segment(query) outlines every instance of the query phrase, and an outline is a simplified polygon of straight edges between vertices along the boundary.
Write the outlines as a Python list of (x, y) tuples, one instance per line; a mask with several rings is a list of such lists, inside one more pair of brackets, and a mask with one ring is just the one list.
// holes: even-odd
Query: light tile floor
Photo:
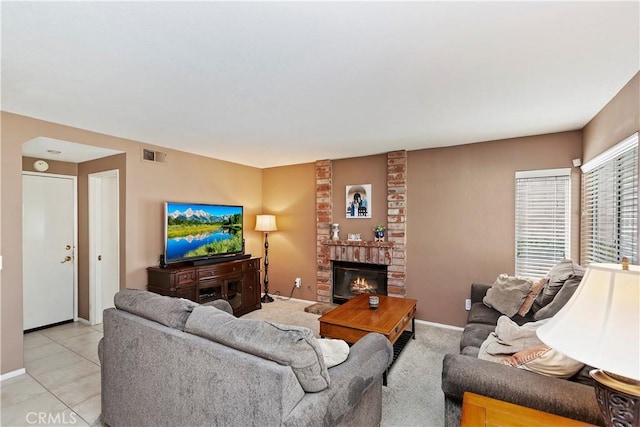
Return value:
[[(102, 324), (91, 326), (79, 322), (75, 322), (25, 334), (24, 341), (24, 357), (26, 374), (0, 382), (1, 412), (0, 427), (45, 426), (102, 426), (99, 420), (101, 409), (101, 389), (100, 366), (97, 352), (98, 342), (103, 337)], [(257, 319), (267, 319), (284, 323), (310, 327), (318, 337), (318, 315), (304, 312), (304, 308), (309, 305), (309, 301), (293, 300), (282, 301), (279, 296), (275, 303), (263, 305), (263, 309), (254, 311), (242, 317)]]
[(97, 352), (98, 342), (102, 336), (102, 325), (89, 326), (81, 323), (75, 322), (25, 334), (24, 341), (24, 357), (26, 374), (0, 382), (1, 412), (1, 426), (61, 425), (70, 426), (81, 426), (100, 425), (98, 420), (101, 406), (100, 384), (100, 365)]

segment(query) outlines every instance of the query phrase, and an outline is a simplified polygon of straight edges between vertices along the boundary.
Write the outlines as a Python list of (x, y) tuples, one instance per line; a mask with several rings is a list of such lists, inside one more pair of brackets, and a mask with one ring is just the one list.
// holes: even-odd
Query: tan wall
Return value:
[(637, 73), (604, 108), (584, 127), (583, 132), (584, 143), (583, 148), (583, 163), (588, 161), (620, 142), (635, 132), (640, 131), (640, 73)]
[(126, 287), (126, 266), (127, 262), (125, 249), (127, 244), (126, 235), (126, 154), (115, 155), (78, 164), (78, 316), (88, 320), (90, 316), (89, 307), (89, 213), (88, 188), (89, 174), (112, 170), (118, 170), (119, 178), (119, 196), (120, 262), (120, 288)]
[[(56, 161), (50, 160), (46, 160), (49, 165), (48, 169), (45, 173), (52, 174), (73, 176), (77, 176), (78, 170), (78, 165), (75, 163)], [(26, 172), (39, 172), (34, 169), (33, 164), (36, 160), (40, 159), (29, 157), (22, 157), (22, 170)]]
[(21, 194), (22, 190), (22, 157), (20, 136), (11, 131), (11, 121), (3, 112), (2, 117), (1, 139), (2, 162), (0, 182), (2, 189), (2, 198), (1, 233), (3, 252), (3, 263), (0, 313), (1, 323), (0, 339), (1, 343), (0, 373), (4, 374), (24, 367), (23, 360), (22, 271), (22, 226), (21, 222), (22, 200)]
[[(316, 257), (315, 186), (315, 163), (263, 169), (263, 180), (264, 213), (276, 215), (278, 231), (269, 233), (269, 287), (270, 295), (279, 292), (282, 296), (315, 301), (316, 297)], [(296, 276), (302, 278), (302, 286), (292, 292)], [(255, 227), (255, 217), (247, 220)], [(263, 256), (263, 249), (253, 255)]]
[[(340, 230), (339, 237), (346, 241), (349, 233), (360, 233), (362, 240), (371, 241), (374, 237), (372, 229), (376, 225), (381, 223), (387, 226), (387, 153), (378, 155), (336, 160), (332, 163), (333, 200), (333, 222), (340, 224)], [(372, 218), (368, 219), (352, 218), (346, 218), (346, 185), (372, 184), (372, 193), (370, 203)]]
[[(581, 131), (570, 132), (436, 149), (414, 151), (408, 152), (407, 251), (407, 297), (418, 299), (417, 318), (438, 323), (461, 326), (465, 324), (467, 313), (464, 309), (464, 300), (469, 297), (470, 284), (475, 281), (492, 283), (500, 273), (514, 273), (515, 209), (515, 171), (572, 167), (572, 160), (581, 156)], [(579, 229), (579, 172), (574, 168), (572, 176), (572, 259), (578, 259)]]
[[(2, 247), (13, 249), (3, 254), (5, 267), (2, 271), (1, 323), (2, 356), (0, 371), (4, 373), (23, 368), (22, 323), (22, 247), (21, 218), (22, 188), (21, 177), (22, 161), (21, 144), (36, 137), (47, 137), (119, 150), (126, 153), (126, 247), (121, 248), (126, 258), (124, 287), (146, 288), (146, 267), (157, 264), (163, 249), (163, 202), (167, 200), (210, 203), (241, 204), (245, 207), (245, 224), (248, 229), (245, 235), (247, 253), (261, 253), (262, 237), (258, 232), (253, 231), (249, 220), (262, 210), (262, 170), (254, 168), (157, 147), (151, 145), (105, 135), (3, 112), (2, 117), (2, 167), (1, 171), (2, 199), (1, 231)], [(167, 152), (169, 164), (163, 165), (140, 161), (140, 151), (142, 146)]]

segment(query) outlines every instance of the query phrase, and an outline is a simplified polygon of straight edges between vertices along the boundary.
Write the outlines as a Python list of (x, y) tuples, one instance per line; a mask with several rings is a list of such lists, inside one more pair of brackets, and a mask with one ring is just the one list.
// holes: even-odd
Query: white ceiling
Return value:
[(22, 144), (22, 155), (24, 156), (52, 160), (80, 163), (122, 153), (121, 151), (104, 148), (44, 137), (38, 137), (26, 142)]
[(400, 149), (415, 149), (452, 145), (582, 128), (640, 69), (640, 2), (206, 2), (2, 2), (2, 110), (248, 165), (266, 167), (374, 154)]

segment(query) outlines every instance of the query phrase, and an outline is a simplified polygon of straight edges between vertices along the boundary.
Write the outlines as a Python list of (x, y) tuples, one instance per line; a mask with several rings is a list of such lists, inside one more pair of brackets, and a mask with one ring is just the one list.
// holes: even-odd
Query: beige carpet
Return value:
[[(416, 323), (416, 339), (409, 342), (390, 371), (387, 387), (383, 387), (383, 402), (382, 427), (439, 427), (444, 425), (444, 398), (441, 389), (441, 375), (442, 361), (445, 354), (459, 351), (460, 331)], [(263, 304), (263, 308), (247, 314), (243, 318), (263, 319), (286, 324), (291, 324), (308, 327), (318, 336), (319, 332), (318, 315), (304, 311), (313, 302), (296, 300), (284, 300), (277, 298), (273, 303)]]

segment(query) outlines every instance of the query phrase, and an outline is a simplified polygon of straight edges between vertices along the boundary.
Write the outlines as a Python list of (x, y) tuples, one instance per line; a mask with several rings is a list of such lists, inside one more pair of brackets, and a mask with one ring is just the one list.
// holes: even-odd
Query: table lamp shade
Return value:
[(599, 369), (634, 380), (640, 380), (640, 266), (629, 266), (629, 270), (623, 270), (621, 266), (616, 264), (592, 264), (587, 267), (584, 276), (576, 292), (563, 308), (544, 325), (537, 330), (539, 339), (552, 348), (569, 357)]
[(276, 221), (275, 215), (257, 215), (256, 220), (256, 226), (255, 231), (261, 231), (268, 232), (277, 230)]

